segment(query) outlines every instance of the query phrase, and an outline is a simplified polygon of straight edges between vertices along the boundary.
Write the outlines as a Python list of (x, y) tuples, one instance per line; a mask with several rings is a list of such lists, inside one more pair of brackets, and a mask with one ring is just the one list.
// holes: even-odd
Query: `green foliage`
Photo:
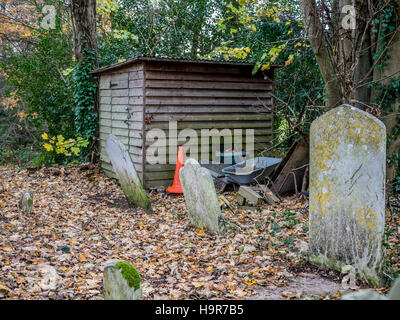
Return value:
[(280, 100), (275, 99), (276, 109), (276, 115), (274, 119), (274, 131), (281, 133), (277, 138), (277, 143), (283, 142), (280, 146), (281, 151), (285, 152), (299, 136), (293, 124), (287, 122), (286, 118), (292, 118), (295, 123), (296, 118), (302, 117), (305, 121), (299, 125), (298, 129), (304, 133), (308, 133), (311, 122), (319, 116), (321, 112), (319, 108), (313, 109), (305, 107), (309, 105), (322, 105), (324, 97), (321, 93), (324, 87), (312, 48), (308, 45), (304, 28), (300, 18), (300, 10), (297, 2), (289, 1), (278, 1), (272, 0), (260, 4), (253, 0), (244, 0), (246, 1), (233, 2), (228, 6), (225, 14), (218, 22), (220, 31), (224, 32), (225, 41), (214, 49), (209, 58), (238, 59), (242, 58), (255, 64), (254, 72), (260, 70), (266, 72), (274, 65), (281, 65), (285, 67), (275, 69), (275, 94)]
[(390, 57), (386, 49), (391, 37), (387, 37), (396, 30), (397, 19), (393, 7), (386, 6), (382, 9), (382, 13), (374, 20), (373, 24), (373, 28), (372, 32), (378, 36), (379, 36), (379, 39), (375, 54), (374, 53), (373, 59), (378, 61), (375, 67), (379, 70), (383, 70), (386, 65), (387, 61)]
[(7, 83), (11, 88), (9, 92), (14, 91), (20, 102), (27, 105), (27, 115), (36, 115), (30, 120), (36, 128), (45, 128), (51, 134), (55, 134), (61, 132), (66, 135), (73, 132), (73, 107), (71, 81), (72, 79), (66, 70), (71, 67), (72, 61), (72, 47), (69, 37), (61, 31), (60, 26), (56, 29), (47, 31), (38, 31), (35, 45), (29, 53), (20, 53), (9, 48), (7, 50), (9, 57), (6, 62), (0, 62), (0, 67), (4, 70), (7, 75)]
[(4, 116), (9, 125), (7, 130), (0, 130), (0, 135), (2, 142), (0, 161), (15, 163), (21, 166), (39, 166), (52, 163), (55, 159), (42, 148), (40, 142), (40, 133), (45, 131), (52, 135), (61, 134), (66, 137), (74, 137), (74, 111), (72, 71), (74, 64), (71, 36), (62, 26), (61, 17), (58, 13), (56, 20), (56, 28), (48, 30), (38, 28), (31, 32), (33, 36), (26, 46), (4, 47), (4, 59), (0, 61), (0, 67), (6, 75), (6, 84), (9, 89), (5, 94), (15, 99), (15, 103), (4, 112)]
[(216, 46), (223, 41), (223, 32), (218, 30), (216, 20), (221, 18), (229, 1), (225, 0), (190, 0), (182, 1), (168, 0), (160, 1), (146, 0), (142, 1), (126, 0), (120, 0), (117, 7), (110, 11), (111, 31), (107, 32), (99, 39), (100, 67), (133, 56), (163, 56), (183, 58), (197, 58), (210, 52)]
[(75, 104), (74, 112), (75, 134), (86, 139), (95, 139), (95, 135), (98, 123), (98, 116), (95, 107), (95, 96), (97, 89), (97, 84), (93, 81), (89, 72), (95, 68), (95, 54), (92, 50), (84, 49), (84, 58), (82, 62), (77, 64), (73, 73), (74, 87), (73, 97)]

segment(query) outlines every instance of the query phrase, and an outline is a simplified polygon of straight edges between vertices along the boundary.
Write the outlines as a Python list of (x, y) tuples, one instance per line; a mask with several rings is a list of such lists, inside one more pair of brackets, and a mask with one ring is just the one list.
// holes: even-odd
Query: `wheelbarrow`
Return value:
[(263, 183), (265, 177), (270, 176), (282, 160), (281, 158), (256, 157), (222, 169), (222, 173), (223, 173), (227, 176), (229, 180), (239, 185), (247, 185), (256, 182)]

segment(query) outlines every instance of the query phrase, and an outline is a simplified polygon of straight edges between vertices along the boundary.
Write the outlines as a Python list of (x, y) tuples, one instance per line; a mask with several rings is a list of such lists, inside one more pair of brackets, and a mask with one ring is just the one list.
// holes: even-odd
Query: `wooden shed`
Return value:
[[(146, 188), (171, 185), (174, 175), (175, 163), (159, 164), (150, 164), (146, 159), (147, 150), (151, 144), (146, 139), (147, 132), (155, 128), (168, 130), (170, 121), (177, 121), (177, 130), (192, 129), (199, 133), (203, 129), (243, 129), (243, 133), (248, 129), (254, 129), (255, 153), (267, 149), (272, 140), (273, 101), (271, 95), (273, 89), (274, 69), (251, 75), (254, 65), (234, 62), (202, 60), (192, 60), (165, 58), (137, 57), (96, 70), (91, 73), (99, 76), (101, 166), (107, 175), (114, 176), (113, 170), (105, 150), (105, 142), (109, 134), (114, 134), (128, 149), (140, 177)], [(185, 144), (185, 141), (179, 141), (178, 145)], [(170, 152), (167, 147), (164, 153)], [(212, 152), (211, 147), (207, 152)], [(171, 150), (176, 154), (177, 150)]]

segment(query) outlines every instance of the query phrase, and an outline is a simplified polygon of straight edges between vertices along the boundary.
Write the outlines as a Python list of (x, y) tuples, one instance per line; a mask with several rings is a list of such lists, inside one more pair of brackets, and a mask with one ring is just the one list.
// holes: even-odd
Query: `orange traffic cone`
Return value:
[(166, 190), (169, 193), (180, 194), (184, 193), (183, 192), (179, 176), (179, 171), (184, 165), (184, 151), (182, 146), (179, 146), (178, 150), (177, 161), (175, 172), (174, 180), (172, 186)]

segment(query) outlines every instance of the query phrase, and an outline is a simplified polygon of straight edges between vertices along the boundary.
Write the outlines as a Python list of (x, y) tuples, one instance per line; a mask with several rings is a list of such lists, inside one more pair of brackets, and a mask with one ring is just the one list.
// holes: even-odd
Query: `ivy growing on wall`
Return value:
[(97, 85), (89, 73), (95, 68), (95, 52), (92, 50), (84, 49), (84, 58), (82, 62), (77, 64), (73, 72), (74, 86), (74, 91), (73, 96), (75, 105), (74, 108), (75, 132), (76, 136), (82, 137), (91, 141), (96, 140), (95, 134), (98, 123), (98, 115), (95, 106)]

